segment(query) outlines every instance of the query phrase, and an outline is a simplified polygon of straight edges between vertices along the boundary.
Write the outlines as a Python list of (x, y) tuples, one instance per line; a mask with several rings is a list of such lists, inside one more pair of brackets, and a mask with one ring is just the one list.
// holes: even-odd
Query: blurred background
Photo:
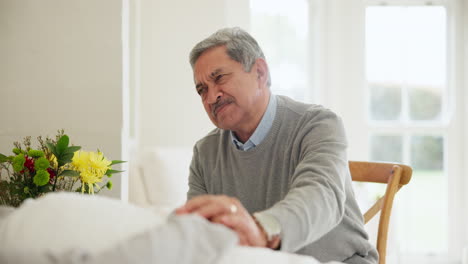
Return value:
[[(349, 159), (402, 162), (414, 168), (413, 181), (397, 195), (392, 216), (388, 263), (461, 263), (463, 249), (468, 247), (468, 180), (465, 172), (468, 168), (468, 142), (465, 137), (468, 127), (468, 109), (465, 105), (468, 95), (468, 9), (467, 0), (236, 0), (205, 0), (195, 1), (173, 0), (92, 0), (72, 1), (50, 0), (0, 0), (0, 153), (9, 153), (13, 141), (19, 141), (26, 136), (52, 135), (63, 127), (73, 142), (89, 150), (101, 149), (110, 159), (132, 160), (145, 149), (190, 149), (194, 143), (213, 128), (195, 91), (188, 54), (196, 43), (223, 26), (239, 26), (250, 32), (263, 48), (271, 71), (273, 93), (286, 95), (304, 102), (323, 104), (343, 117), (349, 141)], [(110, 196), (128, 200), (128, 165), (123, 165), (127, 172), (114, 181), (114, 189)], [(356, 185), (356, 191), (363, 204), (383, 194), (380, 186)]]

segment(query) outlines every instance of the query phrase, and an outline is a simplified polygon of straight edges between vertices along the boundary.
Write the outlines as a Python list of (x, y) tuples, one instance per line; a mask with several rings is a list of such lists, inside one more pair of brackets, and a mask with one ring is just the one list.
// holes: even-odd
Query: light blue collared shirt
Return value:
[(230, 132), (232, 141), (236, 147), (240, 150), (246, 151), (255, 147), (261, 143), (271, 129), (276, 113), (276, 106), (277, 104), (276, 99), (276, 95), (270, 94), (269, 102), (266, 110), (258, 126), (250, 138), (244, 143), (240, 142), (235, 134), (231, 130)]

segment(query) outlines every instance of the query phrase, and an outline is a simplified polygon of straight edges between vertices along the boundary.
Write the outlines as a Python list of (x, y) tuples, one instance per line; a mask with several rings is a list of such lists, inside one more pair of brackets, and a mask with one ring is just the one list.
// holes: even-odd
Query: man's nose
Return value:
[(216, 102), (220, 100), (223, 94), (221, 90), (216, 86), (214, 86), (210, 89), (208, 89), (208, 98), (207, 102), (210, 104), (216, 103)]

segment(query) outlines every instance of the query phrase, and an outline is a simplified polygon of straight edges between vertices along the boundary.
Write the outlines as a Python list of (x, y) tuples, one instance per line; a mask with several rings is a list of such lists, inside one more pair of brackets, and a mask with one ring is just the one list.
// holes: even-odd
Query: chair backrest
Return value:
[(379, 253), (379, 264), (385, 264), (387, 240), (389, 223), (393, 202), (396, 192), (404, 185), (408, 184), (412, 175), (412, 168), (406, 165), (393, 163), (369, 162), (355, 161), (349, 161), (349, 166), (352, 178), (353, 181), (379, 183), (387, 184), (385, 195), (380, 198), (364, 215), (365, 224), (381, 210), (378, 228), (377, 241), (377, 249)]

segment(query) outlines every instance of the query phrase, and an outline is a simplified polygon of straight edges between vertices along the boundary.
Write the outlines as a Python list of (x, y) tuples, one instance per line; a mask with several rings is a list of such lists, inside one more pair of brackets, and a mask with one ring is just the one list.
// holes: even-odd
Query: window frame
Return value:
[[(455, 54), (459, 53), (463, 43), (461, 31), (463, 27), (460, 25), (462, 16), (458, 11), (461, 4), (459, 0), (437, 0), (433, 1), (415, 0), (366, 0), (364, 8), (371, 6), (405, 6), (438, 5), (446, 7), (447, 23), (447, 70), (446, 91), (443, 97), (442, 112), (443, 114), (441, 120), (433, 121), (413, 121), (406, 119), (402, 121), (379, 121), (371, 120), (367, 115), (367, 126), (369, 134), (388, 133), (394, 134), (400, 132), (407, 144), (411, 135), (435, 134), (442, 136), (444, 143), (444, 168), (448, 189), (447, 205), (448, 223), (448, 253), (431, 255), (421, 254), (404, 254), (400, 256), (401, 263), (411, 263), (424, 261), (424, 263), (459, 263), (463, 247), (463, 238), (460, 233), (464, 234), (468, 231), (463, 223), (465, 218), (466, 224), (467, 217), (460, 208), (466, 208), (467, 199), (463, 199), (463, 179), (462, 175), (463, 167), (461, 159), (452, 158), (466, 154), (462, 146), (456, 143), (463, 141), (460, 133), (462, 129), (459, 124), (463, 116), (460, 99), (457, 100), (456, 94), (462, 94), (461, 88), (463, 84), (459, 76), (457, 69), (463, 68), (463, 64)], [(370, 89), (366, 87), (365, 95), (368, 99)], [(369, 106), (366, 98), (366, 113)], [(408, 151), (404, 151), (403, 155), (409, 155)], [(409, 157), (403, 157), (404, 160), (409, 160)]]

